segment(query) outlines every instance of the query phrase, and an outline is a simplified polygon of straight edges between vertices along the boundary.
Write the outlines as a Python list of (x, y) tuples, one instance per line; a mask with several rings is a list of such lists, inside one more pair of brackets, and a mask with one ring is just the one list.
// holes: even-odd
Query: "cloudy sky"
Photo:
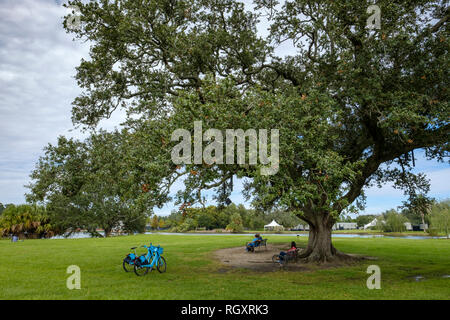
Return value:
[[(25, 186), (29, 181), (29, 175), (42, 151), (43, 147), (49, 143), (55, 143), (58, 135), (84, 137), (81, 132), (73, 128), (71, 121), (71, 102), (81, 92), (74, 79), (75, 69), (82, 57), (88, 58), (88, 44), (74, 41), (62, 28), (62, 17), (69, 11), (61, 6), (62, 0), (0, 0), (0, 203), (24, 203)], [(421, 153), (417, 153), (419, 157), (415, 171), (427, 173), (432, 185), (431, 195), (439, 199), (450, 197), (449, 187), (450, 169), (448, 165), (425, 161)], [(400, 205), (405, 198), (402, 193), (389, 186), (379, 189), (375, 188), (367, 190), (367, 208), (365, 213), (377, 213)], [(119, 112), (107, 121), (101, 123), (102, 128), (111, 129), (120, 125), (124, 114)], [(231, 199), (236, 203), (244, 203), (239, 191), (242, 184), (237, 181)], [(168, 204), (161, 210), (157, 210), (158, 214), (169, 214), (173, 208), (173, 204)], [(183, 186), (179, 183), (173, 191)]]

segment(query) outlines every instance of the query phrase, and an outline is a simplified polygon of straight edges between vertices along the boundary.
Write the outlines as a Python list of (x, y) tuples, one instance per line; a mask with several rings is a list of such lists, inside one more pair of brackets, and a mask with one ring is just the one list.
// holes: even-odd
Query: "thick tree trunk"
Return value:
[(310, 262), (321, 263), (332, 262), (338, 260), (348, 260), (352, 259), (351, 257), (338, 251), (332, 244), (332, 238), (331, 238), (334, 221), (327, 213), (323, 214), (314, 215), (314, 219), (309, 219), (306, 221), (309, 225), (309, 237), (307, 246), (304, 250), (300, 252), (300, 258), (305, 262)]
[(112, 231), (110, 228), (104, 228), (104, 236), (105, 238), (110, 236), (110, 235)]

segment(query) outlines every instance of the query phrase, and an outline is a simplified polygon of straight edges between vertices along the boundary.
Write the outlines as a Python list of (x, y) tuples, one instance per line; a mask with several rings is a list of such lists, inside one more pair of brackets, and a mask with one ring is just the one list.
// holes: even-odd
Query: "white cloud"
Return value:
[[(62, 26), (62, 17), (68, 13), (67, 9), (50, 0), (1, 0), (0, 6), (0, 96), (0, 202), (23, 202), (26, 189), (22, 186), (28, 183), (28, 176), (44, 147), (49, 142), (54, 143), (58, 135), (82, 137), (81, 133), (73, 128), (71, 120), (71, 102), (81, 92), (74, 79), (75, 69), (82, 57), (88, 57), (88, 44), (72, 41), (72, 36), (66, 33)], [(117, 125), (123, 120), (123, 114), (117, 114), (103, 126), (109, 129)], [(11, 170), (15, 171), (14, 180), (8, 179), (4, 176), (10, 174)]]

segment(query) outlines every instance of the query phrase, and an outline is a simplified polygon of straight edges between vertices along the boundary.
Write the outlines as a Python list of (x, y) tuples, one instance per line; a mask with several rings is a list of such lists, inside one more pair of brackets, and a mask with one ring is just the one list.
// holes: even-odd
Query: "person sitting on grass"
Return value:
[(289, 254), (295, 254), (296, 249), (297, 250), (296, 244), (293, 240), (291, 243), (291, 247), (287, 252), (281, 251), (279, 255), (280, 257), (280, 262), (281, 262), (285, 260), (285, 256)]
[(262, 238), (258, 232), (256, 235), (255, 233), (255, 238), (250, 242), (247, 244), (246, 249), (248, 251), (254, 251), (254, 248), (258, 246), (261, 243), (262, 239)]

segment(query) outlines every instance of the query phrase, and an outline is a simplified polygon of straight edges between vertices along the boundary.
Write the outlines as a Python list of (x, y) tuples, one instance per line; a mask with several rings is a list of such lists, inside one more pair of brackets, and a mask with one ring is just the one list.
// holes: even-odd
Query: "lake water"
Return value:
[[(388, 236), (384, 235), (362, 234), (332, 234), (332, 238), (378, 238), (401, 239), (409, 239), (416, 240), (431, 239), (435, 239), (446, 238), (444, 237), (416, 236)], [(238, 233), (233, 234), (227, 233), (180, 233), (158, 232), (147, 232), (144, 234), (167, 235), (194, 236), (247, 236), (251, 238), (252, 234)], [(79, 233), (75, 233), (68, 237), (67, 239), (73, 239), (90, 238), (90, 233), (80, 232)], [(308, 237), (308, 234), (302, 233), (297, 234), (266, 234), (267, 236), (271, 235), (275, 236), (296, 237)], [(64, 236), (55, 236), (50, 239), (66, 239)]]
[[(428, 239), (433, 239), (446, 238), (444, 237), (416, 236), (390, 236), (382, 235), (360, 234), (332, 234), (332, 238), (381, 238), (404, 239), (415, 239), (419, 240)], [(226, 233), (177, 233), (155, 232), (156, 233), (148, 232), (144, 233), (147, 234), (152, 234), (175, 235), (189, 235), (194, 236), (199, 235), (208, 236), (206, 235), (213, 236), (252, 236), (252, 234), (248, 234), (238, 233), (234, 234)], [(303, 237), (308, 237), (308, 234), (304, 233), (297, 234), (266, 234), (266, 236), (272, 235), (275, 236), (281, 236), (294, 237), (298, 236)], [(264, 234), (262, 231), (261, 233), (263, 236)]]

